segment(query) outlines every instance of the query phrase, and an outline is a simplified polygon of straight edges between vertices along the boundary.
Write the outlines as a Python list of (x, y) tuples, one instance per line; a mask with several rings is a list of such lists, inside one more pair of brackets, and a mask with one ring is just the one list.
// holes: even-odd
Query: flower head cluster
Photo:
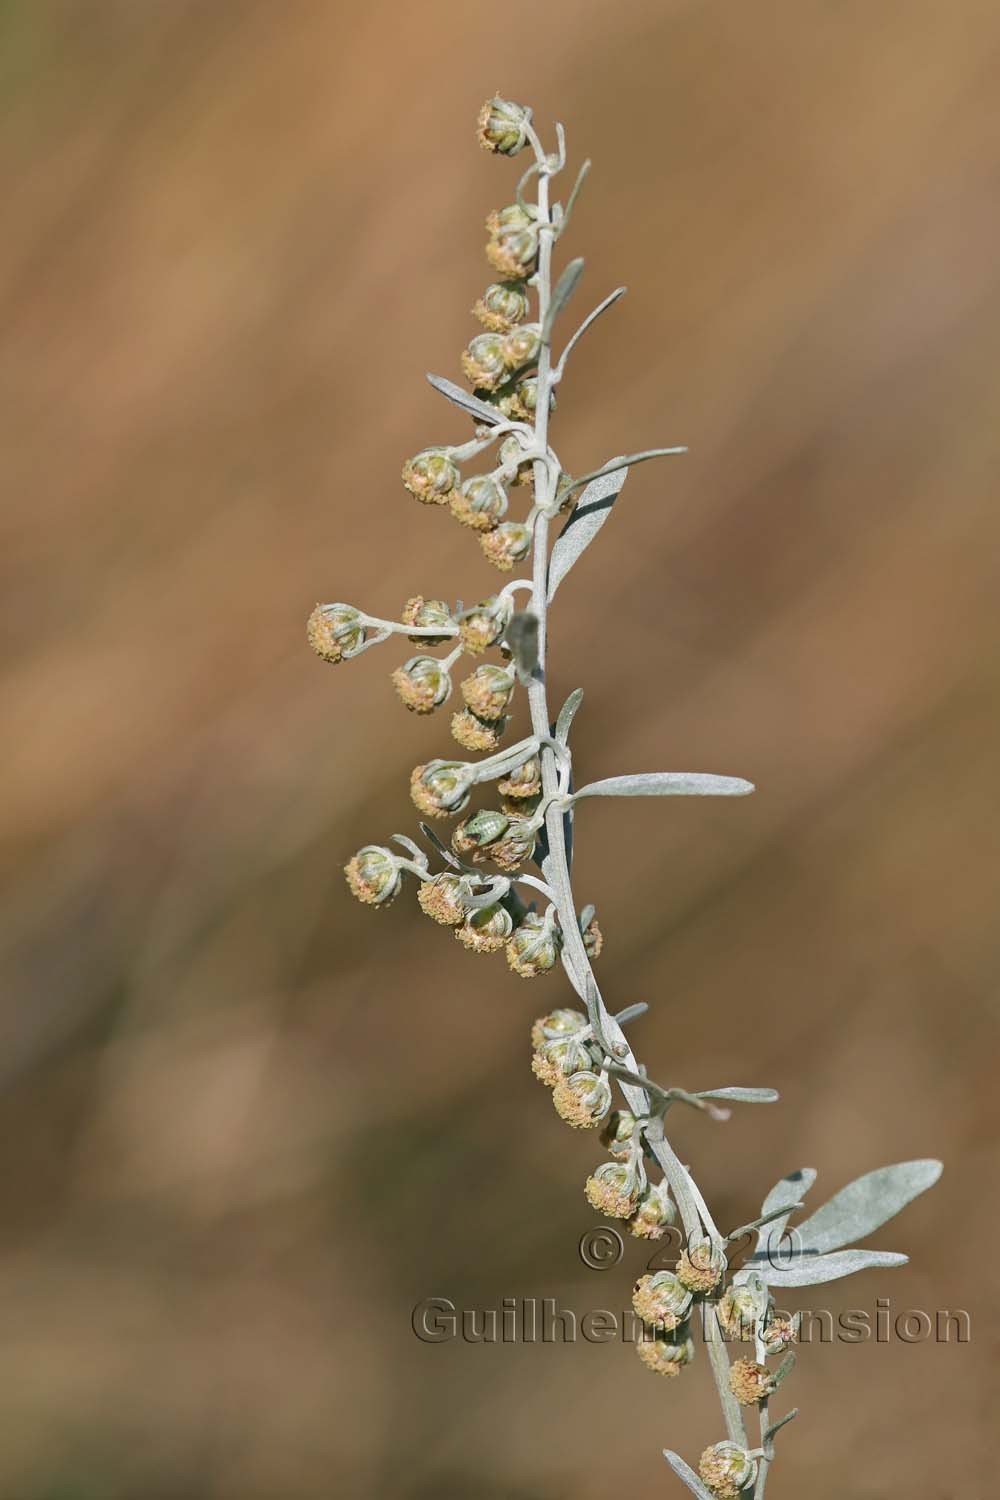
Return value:
[[(693, 1181), (664, 1136), (664, 1116), (679, 1101), (723, 1117), (711, 1100), (766, 1102), (774, 1091), (731, 1087), (695, 1094), (654, 1084), (625, 1042), (623, 1028), (646, 1009), (634, 1004), (612, 1017), (592, 971), (604, 942), (593, 907), (577, 908), (570, 882), (574, 806), (583, 796), (742, 795), (753, 787), (734, 778), (669, 772), (613, 777), (581, 787), (574, 780), (569, 735), (580, 694), (575, 692), (557, 715), (547, 696), (547, 612), (554, 590), (599, 529), (631, 463), (683, 449), (657, 449), (613, 460), (577, 479), (564, 473), (549, 440), (549, 419), (569, 355), (586, 329), (620, 296), (620, 288), (590, 313), (555, 358), (552, 331), (580, 278), (583, 261), (571, 261), (553, 283), (552, 252), (566, 228), (586, 167), (565, 206), (553, 200), (551, 182), (567, 163), (561, 126), (554, 154), (543, 150), (527, 107), (493, 96), (478, 115), (480, 145), (495, 157), (534, 156), (511, 201), (487, 218), (489, 280), (472, 309), (481, 326), (458, 357), (469, 391), (433, 376), (430, 382), (474, 424), (467, 441), (424, 445), (402, 464), (402, 485), (421, 504), (447, 513), (478, 539), (483, 557), (500, 573), (531, 573), (469, 594), (471, 606), (415, 593), (394, 620), (379, 618), (343, 602), (316, 605), (306, 626), (310, 645), (325, 663), (346, 661), (398, 634), (412, 649), (390, 675), (403, 706), (423, 719), (453, 700), (450, 732), (470, 759), (430, 756), (413, 770), (409, 790), (439, 864), (404, 834), (360, 848), (344, 869), (351, 892), (366, 906), (388, 906), (412, 878), (421, 910), (472, 953), (504, 952), (512, 972), (528, 979), (563, 968), (587, 1012), (560, 1006), (532, 1026), (532, 1070), (551, 1091), (555, 1111), (571, 1128), (598, 1131), (608, 1154), (587, 1176), (583, 1191), (594, 1210), (623, 1222), (636, 1238), (656, 1241), (679, 1216), (688, 1242), (674, 1269), (650, 1271), (636, 1282), (632, 1303), (645, 1328), (638, 1356), (652, 1371), (673, 1379), (694, 1357), (690, 1320), (709, 1303), (726, 1339), (752, 1340), (754, 1358), (709, 1361), (723, 1401), (730, 1438), (702, 1452), (699, 1482), (681, 1460), (674, 1466), (691, 1488), (728, 1500), (744, 1495), (772, 1461), (766, 1412), (761, 1449), (747, 1450), (736, 1405), (760, 1405), (771, 1395), (791, 1360), (770, 1371), (765, 1361), (786, 1351), (796, 1334), (795, 1321), (773, 1310), (773, 1286), (803, 1284), (801, 1264), (795, 1280), (781, 1281), (782, 1272), (739, 1271), (727, 1284), (727, 1247)], [(883, 1194), (900, 1206), (935, 1179), (920, 1162), (889, 1169), (859, 1194), (846, 1190), (834, 1216), (869, 1222), (870, 1205)], [(753, 1225), (772, 1227), (794, 1209), (792, 1179), (783, 1179)], [(528, 737), (504, 746), (506, 728), (517, 717), (519, 687), (527, 698)], [(819, 1247), (816, 1281), (837, 1269)], [(549, 553), (551, 522), (572, 511)], [(447, 843), (428, 825), (455, 820)], [(613, 1109), (613, 1085), (620, 1087), (628, 1108)], [(519, 589), (530, 593), (530, 607), (514, 610)]]

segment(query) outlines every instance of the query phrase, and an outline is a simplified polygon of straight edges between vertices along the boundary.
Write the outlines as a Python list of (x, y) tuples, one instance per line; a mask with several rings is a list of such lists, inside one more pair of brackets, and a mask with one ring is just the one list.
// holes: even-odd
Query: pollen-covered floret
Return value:
[(765, 1365), (745, 1359), (735, 1360), (730, 1369), (729, 1382), (731, 1391), (741, 1405), (753, 1405), (771, 1395), (777, 1387), (774, 1378)]
[(532, 541), (532, 530), (527, 524), (515, 521), (502, 523), (480, 537), (480, 546), (485, 556), (499, 571), (510, 572), (516, 563), (523, 561), (530, 553)]
[(529, 912), (507, 945), (507, 957), (510, 968), (523, 977), (532, 977), (552, 969), (557, 961), (562, 947), (562, 936), (552, 918)]
[(484, 720), (466, 708), (453, 714), (451, 722), (451, 731), (454, 739), (463, 747), (473, 752), (493, 752), (499, 748), (506, 725), (506, 720), (502, 718), (491, 721)]
[(720, 1281), (725, 1273), (726, 1261), (721, 1251), (706, 1238), (693, 1245), (682, 1253), (677, 1264), (677, 1277), (692, 1291), (702, 1293), (712, 1290)]
[(676, 1219), (676, 1209), (670, 1197), (667, 1184), (665, 1180), (657, 1184), (649, 1186), (640, 1199), (636, 1211), (628, 1221), (627, 1227), (633, 1236), (649, 1240), (661, 1239), (666, 1229)]
[(500, 481), (493, 475), (477, 475), (469, 478), (450, 495), (450, 507), (452, 514), (464, 525), (482, 532), (488, 532), (500, 522), (506, 513), (508, 505), (507, 493)]
[(512, 612), (510, 597), (492, 596), (463, 614), (460, 624), (461, 640), (466, 650), (471, 654), (481, 654), (490, 647), (499, 643), (509, 625)]
[(654, 1328), (667, 1331), (675, 1330), (687, 1316), (693, 1301), (693, 1295), (680, 1281), (674, 1272), (666, 1270), (650, 1275), (645, 1275), (638, 1280), (633, 1291), (633, 1306), (638, 1317)]
[(355, 654), (365, 642), (366, 634), (365, 626), (360, 612), (352, 606), (338, 603), (316, 605), (307, 622), (307, 639), (314, 652), (326, 662), (336, 663)]
[(719, 1500), (737, 1500), (741, 1493), (753, 1483), (756, 1477), (757, 1463), (742, 1446), (730, 1441), (723, 1441), (704, 1449), (699, 1462), (699, 1474), (706, 1485)]
[(390, 904), (401, 887), (401, 873), (397, 857), (389, 850), (380, 846), (365, 846), (355, 854), (345, 867), (345, 873), (349, 887), (356, 898), (366, 904), (379, 905)]
[(553, 1091), (553, 1102), (557, 1112), (564, 1121), (575, 1128), (596, 1128), (610, 1109), (612, 1098), (610, 1086), (605, 1078), (588, 1070), (584, 1070), (567, 1077), (562, 1077), (556, 1084)]
[(503, 718), (507, 712), (515, 687), (515, 675), (510, 669), (489, 663), (485, 663), (478, 666), (460, 685), (462, 696), (469, 710), (480, 719), (494, 721)]
[(462, 371), (471, 384), (478, 389), (493, 390), (507, 375), (508, 370), (505, 351), (506, 341), (503, 335), (486, 332), (473, 338), (461, 358)]
[(442, 872), (429, 880), (421, 882), (417, 895), (422, 910), (435, 921), (445, 925), (453, 926), (464, 920), (468, 909), (467, 900), (470, 890), (468, 877), (451, 872)]
[(442, 626), (441, 636), (423, 635), (415, 635), (408, 638), (412, 641), (427, 646), (441, 645), (457, 633), (457, 624), (445, 602), (440, 600), (426, 599), (422, 596), (416, 596), (406, 601), (401, 614), (402, 623), (417, 627)]
[(738, 1341), (747, 1341), (753, 1339), (757, 1323), (766, 1308), (766, 1296), (748, 1285), (737, 1285), (728, 1287), (718, 1303), (717, 1310), (718, 1319), (727, 1336)]
[(509, 370), (515, 370), (536, 362), (541, 344), (541, 324), (523, 324), (512, 329), (503, 336), (502, 345), (504, 362)]
[(406, 489), (424, 504), (445, 504), (453, 488), (460, 482), (460, 473), (457, 465), (446, 450), (439, 448), (429, 448), (419, 453), (405, 463), (402, 470), (402, 479)]
[(513, 928), (513, 921), (509, 912), (499, 902), (489, 906), (479, 908), (469, 913), (463, 924), (455, 929), (455, 936), (465, 947), (478, 952), (494, 952), (503, 947)]
[(653, 1339), (642, 1338), (637, 1341), (636, 1347), (640, 1360), (650, 1369), (657, 1373), (670, 1378), (677, 1376), (685, 1365), (691, 1362), (695, 1353), (693, 1341), (689, 1338), (675, 1343), (670, 1338), (657, 1335)]
[(781, 1353), (797, 1340), (799, 1329), (799, 1315), (791, 1316), (775, 1313), (760, 1334), (765, 1351), (770, 1355)]
[(610, 1217), (628, 1219), (635, 1208), (640, 1187), (640, 1180), (635, 1170), (629, 1163), (611, 1161), (603, 1163), (586, 1179), (585, 1192), (588, 1201), (595, 1210)]
[(514, 156), (526, 145), (531, 114), (529, 109), (514, 102), (495, 96), (482, 105), (477, 120), (477, 136), (481, 146), (490, 153)]
[(411, 797), (418, 810), (431, 818), (445, 818), (462, 811), (468, 802), (471, 777), (468, 767), (464, 763), (438, 760), (415, 768), (411, 775)]
[(587, 1017), (582, 1013), (571, 1008), (559, 1008), (538, 1019), (532, 1024), (531, 1035), (532, 1046), (537, 1050), (541, 1048), (546, 1042), (572, 1036), (584, 1030), (588, 1026)]
[(398, 695), (409, 710), (421, 715), (428, 714), (447, 700), (451, 692), (451, 680), (445, 667), (436, 658), (418, 655), (393, 671), (391, 678)]
[(506, 797), (521, 800), (527, 800), (536, 797), (542, 789), (540, 760), (534, 755), (497, 782), (497, 787), (499, 792)]
[(526, 288), (522, 281), (506, 281), (491, 284), (474, 306), (473, 312), (483, 326), (492, 332), (506, 333), (524, 320), (528, 315), (530, 304)]

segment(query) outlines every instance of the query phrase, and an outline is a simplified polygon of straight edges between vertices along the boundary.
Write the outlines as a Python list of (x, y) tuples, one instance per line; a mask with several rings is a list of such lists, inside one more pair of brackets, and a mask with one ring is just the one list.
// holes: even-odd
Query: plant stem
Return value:
[[(567, 971), (588, 1012), (597, 1039), (614, 1059), (635, 1073), (638, 1066), (620, 1025), (605, 1007), (581, 936), (568, 866), (563, 808), (552, 804), (544, 819), (549, 849), (542, 871), (551, 889), (563, 936)], [(549, 737), (552, 732), (546, 682), (549, 509), (555, 498), (552, 468), (540, 457), (534, 463), (535, 501), (539, 509), (533, 536), (531, 609), (538, 622), (538, 664), (528, 688), (532, 732), (541, 741), (540, 758), (543, 797), (553, 798), (558, 788), (558, 768)], [(657, 1115), (644, 1129), (645, 1138), (674, 1195), (689, 1242), (702, 1238), (708, 1231), (716, 1240), (719, 1235), (710, 1218), (699, 1211), (700, 1196), (664, 1134), (662, 1119)], [(747, 1440), (740, 1409), (729, 1387), (729, 1359), (713, 1306), (705, 1303), (705, 1340), (729, 1439), (746, 1448)], [(549, 172), (537, 137), (533, 142), (539, 163), (537, 205), (540, 230), (537, 276), (538, 320), (544, 327), (552, 295), (551, 266), (554, 231), (550, 216)], [(537, 452), (546, 454), (553, 371), (550, 346), (546, 341), (539, 352), (534, 437)], [(632, 1112), (641, 1117), (650, 1114), (648, 1093), (632, 1083), (619, 1083)]]

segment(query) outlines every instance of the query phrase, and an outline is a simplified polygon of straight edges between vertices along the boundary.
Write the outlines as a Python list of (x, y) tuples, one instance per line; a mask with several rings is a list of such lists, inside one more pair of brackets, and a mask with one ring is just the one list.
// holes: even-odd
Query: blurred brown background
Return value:
[(408, 500), (397, 479), (405, 455), (467, 428), (422, 381), (427, 367), (454, 376), (485, 274), (483, 215), (510, 198), (519, 169), (476, 150), (474, 112), (495, 88), (567, 123), (572, 157), (595, 160), (567, 250), (588, 256), (587, 299), (627, 281), (631, 295), (581, 346), (561, 399), (556, 441), (577, 472), (627, 448), (684, 440), (689, 456), (636, 471), (605, 537), (562, 591), (553, 627), (553, 696), (586, 685), (575, 748), (582, 777), (671, 766), (750, 775), (760, 791), (747, 803), (588, 804), (579, 818), (577, 891), (597, 903), (608, 942), (600, 967), (612, 1003), (653, 1002), (633, 1035), (655, 1074), (694, 1088), (744, 1081), (777, 1085), (783, 1103), (722, 1125), (679, 1117), (674, 1135), (726, 1225), (748, 1218), (777, 1174), (810, 1161), (822, 1194), (884, 1161), (940, 1153), (944, 1181), (875, 1242), (912, 1253), (907, 1269), (823, 1288), (823, 1306), (970, 1309), (973, 1342), (805, 1349), (789, 1395), (803, 1415), (782, 1437), (773, 1497), (989, 1497), (997, 1488), (985, 1454), (995, 1366), (997, 878), (1000, 115), (1000, 11), (986, 0), (812, 0), (361, 6), (252, 0), (8, 0), (1, 10), (2, 347), (4, 847), (0, 1489), (23, 1500), (302, 1500), (332, 1496), (604, 1500), (610, 1493), (680, 1495), (658, 1452), (669, 1443), (691, 1456), (722, 1435), (704, 1361), (668, 1386), (621, 1347), (424, 1346), (410, 1332), (410, 1307), (433, 1294), (470, 1308), (547, 1295), (574, 1309), (625, 1307), (641, 1246), (613, 1273), (586, 1271), (575, 1246), (593, 1220), (580, 1191), (596, 1147), (561, 1127), (527, 1069), (529, 1019), (568, 997), (561, 975), (524, 987), (500, 960), (470, 956), (405, 901), (380, 914), (350, 902), (339, 870), (356, 846), (414, 826), (407, 771), (450, 745), (446, 724), (407, 717), (387, 686), (392, 646), (332, 673), (306, 652), (302, 621), (315, 600), (347, 598), (391, 616), (411, 592), (475, 598), (496, 580), (468, 533)]

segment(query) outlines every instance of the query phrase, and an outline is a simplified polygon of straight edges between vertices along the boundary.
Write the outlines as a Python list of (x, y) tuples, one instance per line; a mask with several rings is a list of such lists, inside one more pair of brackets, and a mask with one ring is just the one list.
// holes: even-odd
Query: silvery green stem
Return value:
[[(621, 1027), (604, 1005), (580, 931), (568, 868), (563, 807), (553, 799), (548, 808), (545, 820), (549, 851), (542, 870), (553, 895), (563, 935), (566, 970), (585, 1003), (596, 1038), (614, 1058), (634, 1072), (638, 1066)], [(543, 796), (547, 800), (557, 798), (558, 768), (550, 733), (551, 720), (546, 687), (549, 517), (546, 513), (555, 499), (551, 468), (540, 458), (535, 460), (535, 497), (539, 512), (534, 528), (531, 609), (538, 621), (538, 665), (527, 688), (533, 734), (539, 741)], [(692, 1184), (691, 1179), (665, 1137), (661, 1118), (655, 1117), (644, 1133), (676, 1200), (687, 1236), (697, 1238), (708, 1232), (721, 1243), (721, 1239)], [(730, 1441), (748, 1446), (741, 1411), (729, 1387), (729, 1359), (712, 1306), (706, 1303), (706, 1346)], [(540, 231), (537, 277), (538, 319), (545, 326), (552, 293), (551, 266), (554, 231), (550, 215), (549, 175), (542, 150), (535, 136), (533, 142), (539, 164), (537, 202)], [(553, 373), (550, 343), (544, 342), (539, 353), (533, 446), (542, 454), (548, 451), (549, 405)], [(622, 1091), (636, 1116), (647, 1116), (651, 1107), (646, 1092), (634, 1084), (621, 1083)]]

